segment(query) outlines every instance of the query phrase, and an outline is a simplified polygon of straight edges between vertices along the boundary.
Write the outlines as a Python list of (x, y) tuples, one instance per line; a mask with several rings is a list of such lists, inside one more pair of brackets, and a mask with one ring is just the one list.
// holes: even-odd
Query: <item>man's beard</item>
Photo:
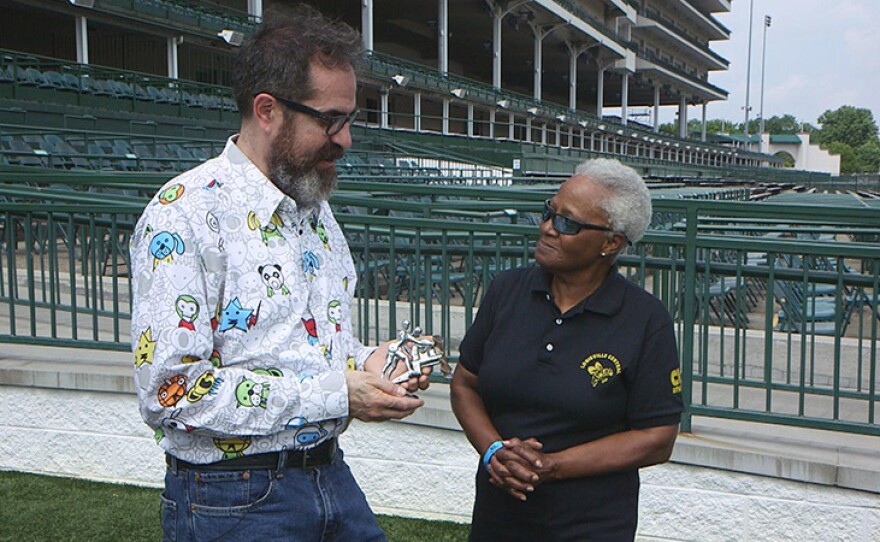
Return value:
[(337, 184), (337, 174), (334, 168), (317, 170), (316, 165), (322, 161), (334, 161), (340, 159), (344, 152), (341, 147), (329, 141), (311, 157), (298, 157), (294, 149), (296, 131), (292, 121), (286, 121), (283, 131), (273, 143), (269, 158), (269, 176), (271, 181), (283, 192), (296, 202), (298, 208), (307, 209), (316, 208), (332, 194)]

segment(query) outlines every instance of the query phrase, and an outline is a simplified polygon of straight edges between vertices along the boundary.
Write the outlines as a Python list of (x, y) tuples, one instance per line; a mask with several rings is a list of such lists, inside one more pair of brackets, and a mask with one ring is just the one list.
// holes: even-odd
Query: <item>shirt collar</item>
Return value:
[[(572, 314), (578, 314), (585, 311), (611, 316), (620, 310), (627, 285), (626, 279), (614, 267), (607, 277), (593, 293), (579, 303), (568, 312)], [(550, 287), (552, 274), (545, 269), (539, 266), (532, 275), (529, 282), (530, 291), (546, 295), (551, 295)]]
[(241, 183), (243, 188), (246, 184), (251, 190), (242, 190), (239, 192), (246, 195), (247, 200), (239, 203), (252, 210), (261, 224), (269, 224), (272, 216), (284, 200), (289, 200), (292, 209), (296, 207), (295, 202), (278, 189), (242, 151), (236, 144), (239, 134), (235, 134), (228, 139), (221, 157), (229, 166), (232, 173), (227, 181), (233, 184)]

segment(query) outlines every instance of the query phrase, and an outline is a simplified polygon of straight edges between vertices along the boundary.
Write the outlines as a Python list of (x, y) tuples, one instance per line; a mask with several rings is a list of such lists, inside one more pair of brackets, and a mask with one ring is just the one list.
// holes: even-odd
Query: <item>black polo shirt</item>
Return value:
[[(503, 272), (494, 279), (460, 348), (460, 365), (479, 376), (478, 390), (493, 424), (502, 437), (538, 438), (547, 453), (557, 451), (623, 431), (678, 423), (683, 409), (679, 366), (672, 319), (661, 301), (613, 271), (593, 294), (562, 315), (550, 294), (550, 274), (539, 266)], [(606, 533), (635, 531), (639, 479), (636, 471), (583, 479), (568, 480), (539, 486), (526, 503), (520, 503), (489, 484), (485, 473), (478, 471), (478, 490), (474, 522), (474, 533), (503, 517), (518, 524), (514, 533), (532, 532), (530, 525), (545, 534), (556, 532), (562, 540), (579, 538), (565, 535), (580, 532), (577, 523), (592, 522), (592, 517), (616, 521)]]

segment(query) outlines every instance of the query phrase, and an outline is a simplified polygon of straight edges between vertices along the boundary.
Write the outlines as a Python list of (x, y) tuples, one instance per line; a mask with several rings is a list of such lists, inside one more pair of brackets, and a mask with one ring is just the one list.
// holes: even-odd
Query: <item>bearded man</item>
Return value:
[[(399, 386), (379, 377), (389, 344), (370, 348), (355, 340), (349, 315), (356, 284), (355, 268), (346, 242), (327, 202), (337, 182), (335, 163), (351, 145), (350, 126), (357, 114), (355, 66), (362, 54), (360, 36), (348, 26), (334, 22), (303, 5), (289, 15), (270, 20), (243, 44), (237, 57), (233, 88), (241, 116), (241, 133), (230, 138), (222, 154), (170, 181), (158, 194), (176, 185), (179, 196), (172, 201), (155, 197), (146, 207), (132, 238), (132, 345), (135, 352), (135, 379), (141, 414), (166, 454), (167, 469), (162, 497), (162, 523), (167, 540), (385, 540), (338, 447), (337, 438), (352, 418), (371, 421), (405, 418), (423, 404), (408, 392), (428, 387), (427, 371)], [(214, 317), (194, 319), (191, 326), (180, 327), (175, 301), (182, 295), (192, 300), (196, 310)], [(261, 271), (276, 270), (268, 289)]]

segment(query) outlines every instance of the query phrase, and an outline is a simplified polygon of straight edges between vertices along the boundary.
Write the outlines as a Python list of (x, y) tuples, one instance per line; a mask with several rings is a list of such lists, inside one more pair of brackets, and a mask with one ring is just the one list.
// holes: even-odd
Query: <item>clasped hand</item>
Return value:
[(527, 500), (527, 496), (536, 487), (550, 478), (555, 469), (551, 458), (542, 452), (543, 444), (534, 438), (523, 440), (516, 438), (503, 440), (503, 446), (492, 457), (489, 464), (490, 482), (497, 487), (504, 490), (513, 497), (523, 501)]

